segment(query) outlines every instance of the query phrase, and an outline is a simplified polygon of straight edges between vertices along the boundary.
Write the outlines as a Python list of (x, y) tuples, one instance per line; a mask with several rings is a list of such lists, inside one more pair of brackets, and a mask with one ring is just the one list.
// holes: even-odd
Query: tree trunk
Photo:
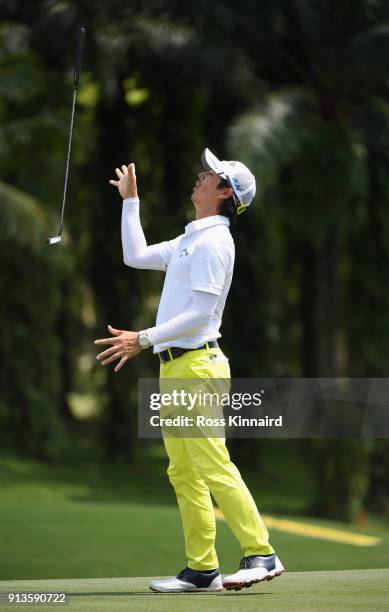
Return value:
[(332, 226), (329, 230), (328, 235), (320, 251), (318, 258), (317, 289), (318, 293), (317, 316), (318, 352), (318, 375), (322, 377), (335, 377), (339, 375), (339, 364), (338, 319), (339, 289), (338, 278), (338, 239), (336, 226)]
[[(129, 136), (126, 132), (126, 115), (128, 108), (123, 100), (119, 77), (117, 77), (115, 97), (103, 96), (97, 111), (97, 124), (100, 129), (98, 144), (98, 160), (92, 160), (91, 172), (98, 183), (98, 193), (102, 194), (91, 203), (91, 275), (98, 308), (98, 337), (105, 337), (109, 335), (107, 328), (108, 322), (117, 328), (132, 329), (132, 321), (141, 303), (138, 284), (138, 277), (125, 269), (123, 265), (120, 233), (121, 211), (121, 201), (116, 190), (107, 181), (114, 176), (114, 168), (126, 162), (128, 155), (128, 146)], [(108, 459), (112, 461), (121, 460), (130, 461), (133, 453), (134, 425), (130, 415), (135, 412), (129, 403), (130, 387), (137, 384), (136, 366), (135, 360), (131, 364), (132, 375), (130, 381), (126, 369), (121, 370), (119, 374), (115, 374), (112, 365), (108, 366), (106, 372), (107, 380), (108, 402), (103, 413), (101, 433), (103, 446)], [(126, 275), (127, 282), (122, 281)]]
[(73, 366), (71, 358), (72, 346), (71, 332), (70, 327), (71, 323), (68, 308), (68, 300), (70, 293), (69, 281), (63, 280), (60, 287), (61, 297), (61, 307), (56, 327), (56, 331), (61, 341), (61, 352), (59, 358), (59, 363), (61, 374), (61, 378), (60, 382), (61, 386), (59, 410), (60, 415), (65, 424), (70, 424), (74, 419), (67, 398), (72, 386), (72, 376)]
[(300, 248), (301, 265), (300, 288), (300, 311), (302, 331), (301, 342), (301, 358), (302, 376), (307, 377), (314, 377), (318, 375), (317, 351), (317, 346), (318, 342), (315, 316), (317, 305), (317, 278), (316, 271), (317, 265), (315, 249), (305, 241)]

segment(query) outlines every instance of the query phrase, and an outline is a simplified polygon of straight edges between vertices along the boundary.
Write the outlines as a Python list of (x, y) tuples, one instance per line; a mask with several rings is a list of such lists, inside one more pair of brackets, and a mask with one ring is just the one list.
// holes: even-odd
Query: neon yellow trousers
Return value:
[[(238, 470), (231, 460), (225, 444), (225, 438), (215, 437), (164, 437), (164, 443), (170, 461), (167, 473), (176, 494), (182, 520), (188, 568), (199, 570), (210, 570), (219, 567), (215, 546), (216, 524), (211, 494), (222, 511), (229, 526), (241, 545), (244, 556), (259, 554), (266, 555), (275, 552), (269, 543), (268, 533), (254, 501)], [(219, 348), (191, 351), (174, 360), (160, 364), (160, 379), (174, 378), (178, 379), (201, 378), (231, 379), (228, 360)]]

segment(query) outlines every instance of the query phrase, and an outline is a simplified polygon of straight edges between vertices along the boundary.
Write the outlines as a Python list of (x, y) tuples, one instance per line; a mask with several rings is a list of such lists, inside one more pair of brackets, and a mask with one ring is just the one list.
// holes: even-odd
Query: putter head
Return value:
[(57, 243), (61, 241), (62, 237), (61, 235), (53, 237), (49, 238), (46, 238), (45, 243), (46, 241), (46, 244), (52, 245)]

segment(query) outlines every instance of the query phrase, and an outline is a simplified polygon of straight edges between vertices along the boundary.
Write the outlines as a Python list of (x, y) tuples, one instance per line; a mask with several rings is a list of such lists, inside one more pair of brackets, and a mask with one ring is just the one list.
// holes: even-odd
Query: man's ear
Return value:
[(233, 196), (233, 191), (231, 187), (226, 187), (220, 190), (220, 198), (218, 199), (227, 199)]

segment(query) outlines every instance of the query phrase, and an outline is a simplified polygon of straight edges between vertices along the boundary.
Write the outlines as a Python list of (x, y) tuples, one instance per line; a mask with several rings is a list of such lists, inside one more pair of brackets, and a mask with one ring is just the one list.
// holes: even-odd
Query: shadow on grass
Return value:
[(206, 592), (198, 592), (172, 593), (159, 593), (148, 591), (132, 591), (130, 592), (67, 592), (66, 595), (70, 597), (89, 596), (150, 596), (154, 597), (163, 596), (177, 596), (196, 595), (197, 597), (206, 596), (218, 597), (251, 596), (268, 596), (273, 594), (264, 591), (248, 593), (247, 592), (241, 593), (222, 592), (218, 593)]
[[(95, 448), (90, 446), (89, 439), (75, 436), (74, 447), (62, 461), (50, 464), (4, 452), (0, 454), (0, 479), (5, 495), (8, 488), (11, 493), (19, 491), (30, 492), (34, 498), (48, 496), (52, 499), (58, 498), (76, 502), (113, 503), (118, 504), (141, 503), (176, 506), (176, 498), (166, 473), (168, 462), (162, 442), (151, 444), (147, 441), (136, 449), (136, 455), (132, 464), (108, 464), (99, 455)], [(300, 515), (309, 514), (310, 492), (306, 484), (307, 479), (297, 470), (298, 461), (294, 460), (293, 469), (285, 471), (284, 463), (290, 464), (292, 460), (280, 455), (279, 449), (268, 444), (265, 449), (261, 470), (255, 469), (241, 468), (241, 472), (261, 511), (279, 514)], [(295, 453), (289, 453), (295, 458)]]
[(168, 460), (162, 456), (156, 456), (140, 457), (131, 465), (120, 464), (110, 465), (102, 461), (92, 461), (84, 456), (80, 458), (79, 463), (74, 461), (70, 464), (59, 463), (49, 464), (43, 462), (9, 454), (1, 453), (0, 458), (0, 479), (3, 491), (7, 495), (7, 489), (13, 494), (18, 492), (36, 489), (39, 496), (49, 495), (52, 499), (56, 497), (79, 502), (97, 502), (121, 504), (143, 502), (165, 505), (176, 504), (176, 500), (166, 474)]

